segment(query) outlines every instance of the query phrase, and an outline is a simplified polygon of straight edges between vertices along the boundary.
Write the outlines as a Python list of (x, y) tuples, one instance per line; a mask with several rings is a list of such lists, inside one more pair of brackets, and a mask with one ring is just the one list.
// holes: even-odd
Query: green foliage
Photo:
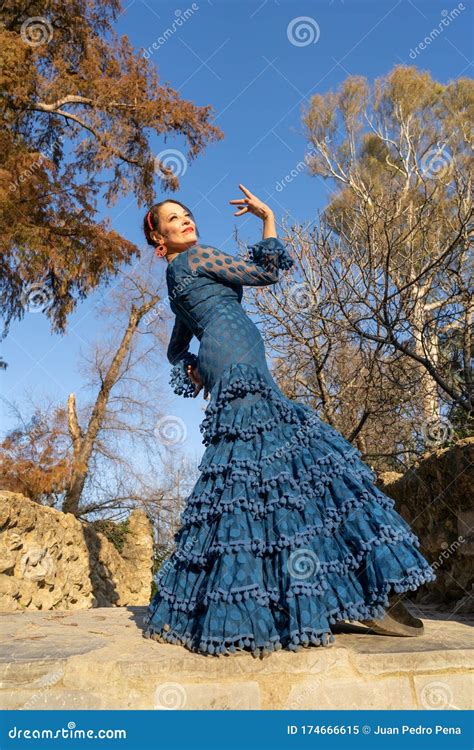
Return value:
[(103, 520), (101, 519), (90, 523), (96, 531), (102, 533), (116, 548), (120, 554), (122, 554), (127, 534), (129, 533), (129, 518), (122, 522), (117, 523), (110, 520)]
[[(171, 549), (167, 545), (159, 544), (154, 546), (154, 550), (152, 572), (153, 577), (158, 573), (161, 567), (166, 561), (169, 557), (171, 553)], [(157, 587), (154, 579), (152, 582), (152, 588), (151, 597), (153, 597), (157, 591)]]
[(462, 439), (470, 437), (474, 437), (474, 412), (469, 412), (454, 405), (449, 414), (449, 421), (452, 426), (452, 434), (450, 444)]

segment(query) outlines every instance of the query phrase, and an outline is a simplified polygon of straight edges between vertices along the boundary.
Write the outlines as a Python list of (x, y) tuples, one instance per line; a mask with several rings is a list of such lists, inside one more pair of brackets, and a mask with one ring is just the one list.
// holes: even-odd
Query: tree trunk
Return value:
[(133, 336), (141, 320), (154, 306), (159, 298), (155, 296), (151, 301), (144, 304), (139, 308), (132, 306), (127, 327), (123, 337), (104, 378), (90, 418), (87, 429), (84, 433), (79, 426), (77, 417), (74, 394), (69, 397), (68, 404), (69, 430), (73, 444), (73, 464), (70, 482), (64, 498), (62, 508), (63, 512), (78, 515), (81, 497), (87, 476), (88, 466), (97, 436), (102, 426), (106, 412), (108, 402), (112, 389), (119, 378), (122, 364), (131, 347)]

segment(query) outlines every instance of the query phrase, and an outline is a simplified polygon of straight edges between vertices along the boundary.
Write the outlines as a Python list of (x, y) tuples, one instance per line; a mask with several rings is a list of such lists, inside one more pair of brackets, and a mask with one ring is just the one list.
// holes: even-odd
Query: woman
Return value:
[[(377, 632), (413, 636), (422, 633), (423, 623), (409, 614), (396, 594), (414, 589), (436, 577), (419, 550), (419, 541), (394, 508), (394, 502), (375, 487), (373, 471), (361, 460), (361, 453), (306, 406), (285, 397), (269, 373), (261, 334), (241, 307), (243, 286), (266, 286), (278, 282), (279, 271), (290, 269), (294, 262), (277, 236), (273, 211), (242, 185), (243, 198), (229, 201), (240, 209), (234, 215), (251, 213), (263, 220), (263, 239), (250, 247), (249, 260), (241, 260), (199, 242), (193, 214), (179, 201), (168, 200), (154, 206), (145, 216), (144, 229), (148, 241), (168, 263), (166, 274), (171, 309), (176, 317), (167, 355), (173, 367), (171, 381), (176, 393), (188, 397), (203, 392), (211, 397), (201, 428), (206, 449), (199, 468), (201, 472), (183, 511), (174, 552), (158, 573), (158, 590), (147, 609), (144, 636), (185, 646), (190, 650), (217, 656), (247, 650), (261, 658), (283, 647), (297, 652), (302, 646), (327, 645), (334, 640), (330, 625), (346, 620), (364, 622)], [(200, 340), (198, 357), (188, 351), (193, 335)]]

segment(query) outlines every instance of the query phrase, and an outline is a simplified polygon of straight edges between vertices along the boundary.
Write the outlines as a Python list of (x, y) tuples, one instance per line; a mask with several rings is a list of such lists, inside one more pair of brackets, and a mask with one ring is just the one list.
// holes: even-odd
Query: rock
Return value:
[(67, 609), (83, 609), (100, 606), (147, 605), (151, 597), (153, 541), (151, 524), (145, 512), (137, 509), (131, 512), (129, 519), (129, 531), (126, 535), (123, 554), (119, 553), (115, 546), (91, 524), (78, 520), (75, 516), (35, 503), (18, 493), (0, 491), (0, 611)]
[(472, 584), (470, 592), (466, 592), (466, 594), (459, 602), (456, 607), (456, 612), (459, 614), (463, 614), (465, 615), (474, 613), (474, 584)]
[(322, 709), (473, 709), (472, 675), (474, 664), (474, 645), (468, 619), (432, 608), (412, 609), (424, 619), (425, 633), (422, 637), (407, 638), (373, 635), (360, 625), (345, 623), (335, 627), (335, 641), (331, 646), (306, 648), (297, 653), (281, 650), (262, 660), (256, 660), (248, 653), (214, 657), (193, 653), (178, 645), (162, 644), (142, 637), (145, 606), (105, 608), (78, 611), (24, 612), (6, 613), (0, 616), (0, 709), (23, 709), (180, 710), (275, 710)]
[[(453, 604), (463, 599), (472, 586), (474, 570), (474, 546), (472, 532), (474, 518), (473, 509), (473, 494), (474, 438), (464, 438), (448, 449), (440, 449), (425, 455), (404, 475), (398, 475), (393, 472), (382, 473), (378, 478), (377, 486), (395, 500), (397, 509), (420, 539), (422, 552), (433, 567), (437, 580), (420, 588), (412, 598), (417, 601)], [(470, 607), (466, 601), (462, 607)]]

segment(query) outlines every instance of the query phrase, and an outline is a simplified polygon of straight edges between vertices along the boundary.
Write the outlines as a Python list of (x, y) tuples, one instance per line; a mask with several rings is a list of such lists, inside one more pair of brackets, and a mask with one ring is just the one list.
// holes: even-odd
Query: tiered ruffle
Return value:
[(207, 447), (199, 468), (201, 473), (183, 511), (174, 554), (160, 569), (157, 592), (147, 611), (145, 636), (181, 645), (204, 654), (230, 654), (241, 648), (256, 653), (284, 648), (297, 651), (301, 646), (325, 645), (332, 641), (331, 625), (338, 621), (372, 619), (383, 615), (390, 593), (413, 590), (436, 577), (419, 550), (419, 541), (403, 518), (394, 510), (394, 501), (376, 488), (374, 472), (361, 459), (361, 453), (306, 406), (289, 400), (257, 368), (243, 363), (231, 365), (214, 389), (201, 429)]

